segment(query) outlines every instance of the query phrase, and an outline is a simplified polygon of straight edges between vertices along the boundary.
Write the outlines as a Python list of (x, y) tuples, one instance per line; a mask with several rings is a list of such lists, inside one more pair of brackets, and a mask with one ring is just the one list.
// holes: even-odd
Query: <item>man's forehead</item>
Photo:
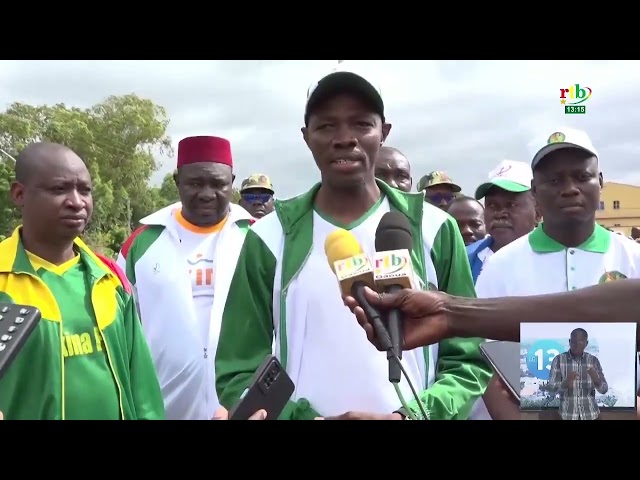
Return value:
[(376, 164), (382, 166), (389, 168), (398, 168), (408, 170), (409, 168), (409, 163), (407, 159), (401, 153), (392, 151), (380, 151), (379, 155), (378, 155)]
[(408, 164), (404, 164), (392, 161), (387, 161), (383, 159), (378, 159), (375, 166), (377, 171), (388, 171), (392, 172), (393, 171), (398, 172), (409, 173), (409, 168)]
[(185, 175), (192, 177), (225, 177), (230, 175), (232, 170), (230, 166), (223, 164), (211, 162), (198, 162), (185, 165), (180, 167), (180, 171)]
[(477, 202), (470, 199), (465, 198), (465, 199), (456, 200), (449, 206), (448, 213), (457, 212), (461, 214), (482, 215), (484, 211), (482, 205)]
[(36, 178), (40, 178), (51, 179), (55, 177), (89, 177), (89, 172), (84, 162), (72, 152), (60, 152), (59, 154), (53, 155), (48, 155), (35, 158), (29, 167), (32, 175)]
[(65, 167), (72, 165), (84, 164), (84, 162), (72, 151), (63, 146), (55, 145), (53, 146), (41, 147), (30, 152), (23, 160), (36, 167)]

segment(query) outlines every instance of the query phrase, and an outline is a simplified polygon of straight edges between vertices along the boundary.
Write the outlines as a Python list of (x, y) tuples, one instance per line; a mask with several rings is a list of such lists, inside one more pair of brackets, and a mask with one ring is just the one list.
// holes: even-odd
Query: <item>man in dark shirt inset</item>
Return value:
[(551, 366), (548, 385), (550, 392), (560, 392), (560, 417), (564, 420), (597, 420), (600, 413), (595, 397), (596, 390), (601, 394), (605, 394), (608, 390), (608, 385), (598, 358), (584, 351), (588, 343), (588, 334), (583, 328), (577, 328), (570, 333), (570, 350), (555, 357)]

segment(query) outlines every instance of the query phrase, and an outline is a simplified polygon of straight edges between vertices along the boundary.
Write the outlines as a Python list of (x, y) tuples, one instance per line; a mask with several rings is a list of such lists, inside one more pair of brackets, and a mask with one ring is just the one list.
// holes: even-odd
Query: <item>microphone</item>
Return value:
[[(405, 215), (395, 211), (390, 211), (383, 216), (376, 230), (375, 239), (376, 254), (374, 258), (374, 279), (378, 288), (387, 293), (392, 293), (407, 288), (412, 288), (413, 271), (411, 259), (412, 239), (411, 226)], [(389, 381), (393, 383), (400, 383), (402, 374), (399, 364), (392, 358), (395, 354), (401, 360), (403, 343), (402, 316), (400, 310), (394, 309), (387, 312), (386, 320), (386, 327), (390, 337), (392, 347), (387, 356), (389, 360)]]
[(372, 264), (367, 255), (363, 251), (356, 238), (348, 230), (338, 229), (327, 236), (325, 243), (325, 251), (329, 265), (337, 277), (342, 295), (354, 297), (362, 308), (373, 327), (383, 349), (388, 352), (392, 347), (388, 332), (384, 326), (381, 315), (375, 308), (370, 305), (364, 294), (364, 287), (366, 286), (374, 290), (376, 289)]

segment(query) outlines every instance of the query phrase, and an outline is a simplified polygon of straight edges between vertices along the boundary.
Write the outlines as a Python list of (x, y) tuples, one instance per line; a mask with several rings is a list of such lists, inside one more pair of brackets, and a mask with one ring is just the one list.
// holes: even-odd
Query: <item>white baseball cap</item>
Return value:
[(528, 164), (523, 162), (508, 160), (504, 160), (488, 174), (489, 181), (482, 184), (476, 189), (475, 198), (479, 200), (485, 197), (488, 191), (494, 186), (507, 191), (516, 193), (528, 191), (531, 187), (532, 175), (532, 170)]
[(533, 170), (542, 159), (548, 154), (554, 151), (564, 148), (578, 148), (584, 150), (598, 158), (600, 158), (588, 135), (584, 131), (567, 127), (562, 127), (530, 143), (531, 148), (532, 158), (531, 169)]
[(357, 94), (370, 101), (372, 106), (376, 109), (376, 113), (380, 114), (384, 122), (384, 103), (382, 97), (381, 89), (374, 83), (369, 80), (364, 76), (345, 66), (345, 64), (341, 63), (329, 73), (310, 86), (307, 92), (307, 98), (305, 108), (305, 125), (307, 125), (311, 111), (319, 104), (328, 98), (339, 94), (352, 92)]

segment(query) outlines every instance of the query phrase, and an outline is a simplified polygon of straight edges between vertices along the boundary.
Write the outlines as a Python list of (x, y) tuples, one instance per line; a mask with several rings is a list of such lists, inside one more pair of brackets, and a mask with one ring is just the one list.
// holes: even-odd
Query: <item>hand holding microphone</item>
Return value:
[[(370, 288), (365, 288), (364, 297), (371, 308), (385, 311), (396, 309), (403, 313), (402, 334), (404, 339), (403, 350), (409, 350), (437, 343), (444, 339), (452, 338), (456, 336), (449, 321), (446, 308), (446, 294), (436, 291), (419, 291), (407, 289), (395, 293), (379, 294)], [(358, 322), (365, 331), (369, 341), (381, 351), (386, 351), (383, 344), (379, 341), (377, 333), (357, 299), (352, 296), (346, 296), (345, 303), (354, 314)]]
[(348, 230), (338, 229), (326, 237), (325, 244), (325, 251), (330, 266), (338, 280), (342, 296), (355, 299), (366, 318), (370, 327), (374, 332), (381, 349), (387, 351), (392, 348), (391, 341), (383, 323), (381, 315), (370, 303), (365, 293), (366, 288), (375, 289), (373, 268), (370, 260), (363, 252), (356, 238)]
[[(385, 314), (387, 318), (386, 327), (380, 313), (373, 305), (381, 305), (382, 300), (372, 289), (377, 287), (389, 291), (389, 295), (397, 295), (412, 291), (403, 288), (412, 286), (412, 273), (410, 252), (411, 244), (411, 234), (407, 219), (404, 224), (392, 215), (388, 214), (383, 218), (376, 233), (376, 249), (389, 249), (375, 254), (375, 273), (370, 261), (353, 235), (345, 230), (337, 230), (328, 236), (325, 242), (325, 251), (330, 265), (337, 277), (345, 304), (349, 301), (358, 312), (359, 321), (363, 324), (370, 340), (374, 338), (379, 349), (386, 351), (389, 364), (389, 381), (394, 384), (396, 391), (403, 406), (408, 409), (399, 385), (403, 374), (417, 402), (423, 419), (429, 419), (428, 415), (411, 381), (400, 360), (403, 346), (401, 310), (390, 304)], [(348, 419), (365, 418), (351, 411), (351, 416), (342, 416), (335, 419)], [(389, 416), (401, 419), (403, 415), (396, 412)], [(415, 417), (412, 412), (403, 414)]]
[(330, 266), (338, 278), (343, 297), (353, 297), (361, 308), (380, 349), (387, 352), (389, 363), (389, 381), (396, 384), (401, 381), (402, 373), (399, 361), (402, 357), (403, 342), (402, 312), (394, 307), (382, 314), (371, 305), (365, 294), (366, 288), (373, 289), (392, 294), (412, 287), (413, 273), (411, 257), (412, 242), (411, 227), (407, 218), (398, 212), (388, 212), (383, 216), (377, 229), (375, 243), (377, 251), (372, 264), (353, 235), (348, 231), (340, 229), (333, 232), (325, 240), (325, 250)]
[[(378, 291), (385, 293), (394, 293), (413, 287), (413, 272), (411, 255), (412, 243), (411, 225), (405, 215), (391, 210), (383, 216), (376, 230), (375, 242), (376, 254), (374, 258), (374, 279)], [(402, 373), (399, 365), (393, 358), (393, 354), (401, 360), (403, 347), (402, 314), (400, 310), (394, 308), (386, 311), (386, 328), (391, 339), (392, 349), (388, 351), (389, 367), (389, 381), (393, 383), (400, 383)]]

